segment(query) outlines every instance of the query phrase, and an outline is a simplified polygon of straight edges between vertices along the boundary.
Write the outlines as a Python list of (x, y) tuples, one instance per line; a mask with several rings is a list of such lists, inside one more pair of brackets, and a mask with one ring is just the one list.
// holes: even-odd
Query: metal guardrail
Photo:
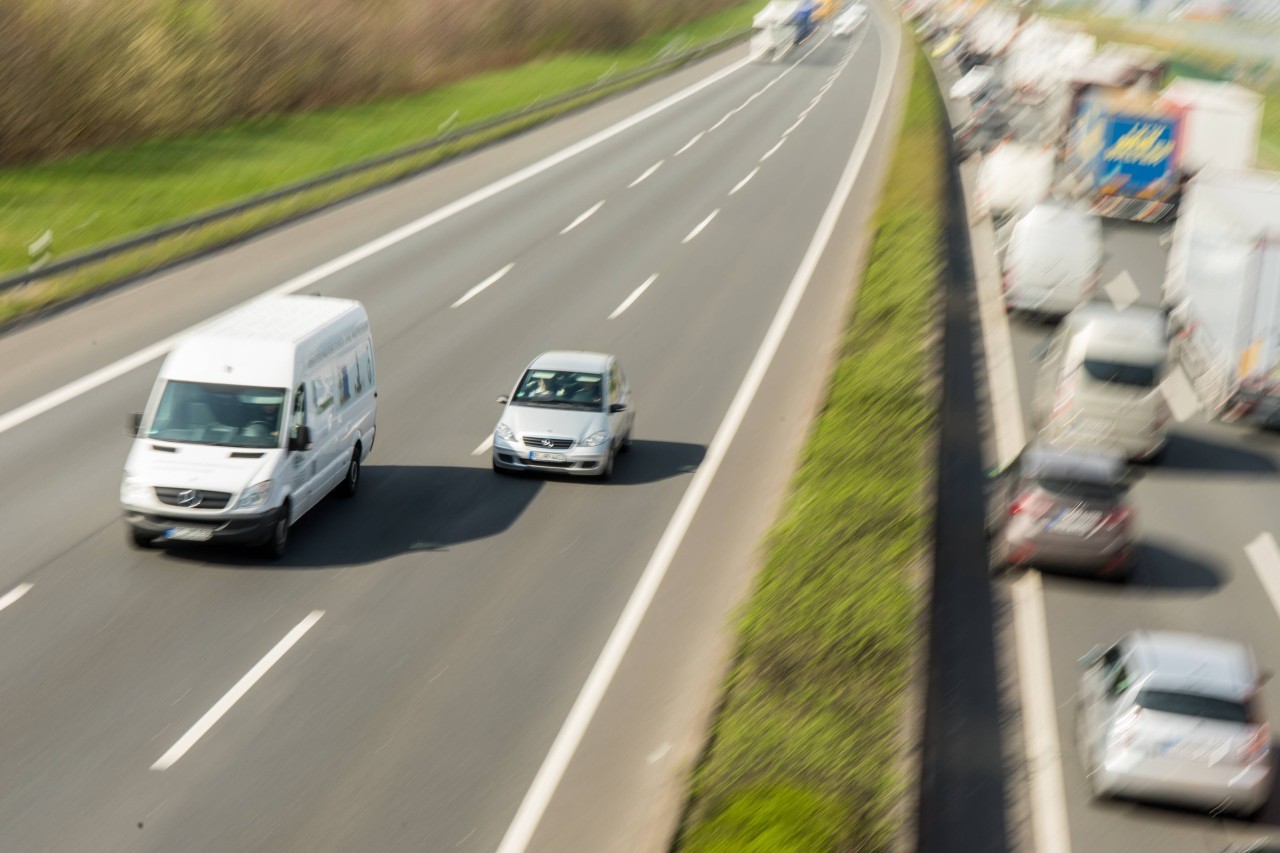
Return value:
[(614, 77), (604, 75), (594, 82), (488, 119), (465, 126), (398, 149), (193, 216), (182, 219), (45, 264), (38, 268), (11, 273), (0, 278), (0, 293), (43, 280), (141, 248), (187, 232), (199, 229), (290, 197), (417, 156), (429, 151), (508, 124), (524, 117), (551, 109), (589, 95), (603, 88), (622, 85), (667, 69), (672, 69), (717, 51), (745, 38), (751, 30), (744, 29), (731, 32), (706, 44), (677, 53), (664, 49), (654, 61)]

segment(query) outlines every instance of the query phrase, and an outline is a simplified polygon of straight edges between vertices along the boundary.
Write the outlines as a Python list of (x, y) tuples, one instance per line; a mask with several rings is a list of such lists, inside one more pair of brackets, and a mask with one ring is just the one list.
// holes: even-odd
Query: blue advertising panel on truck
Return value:
[(1082, 187), (1097, 214), (1111, 218), (1155, 222), (1168, 220), (1176, 211), (1180, 177), (1179, 160), (1182, 117), (1178, 111), (1161, 109), (1152, 104), (1135, 103), (1133, 98), (1099, 93), (1083, 100), (1074, 126), (1068, 161), (1074, 178)]

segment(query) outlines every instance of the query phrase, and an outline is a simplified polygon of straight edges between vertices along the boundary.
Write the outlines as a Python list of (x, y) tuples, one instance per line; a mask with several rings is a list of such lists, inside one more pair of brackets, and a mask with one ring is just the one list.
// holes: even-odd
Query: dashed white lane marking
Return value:
[(724, 116), (713, 125), (707, 132), (713, 132), (727, 122), (731, 118), (735, 111), (732, 111)]
[(24, 596), (33, 588), (33, 584), (29, 583), (23, 583), (18, 585), (0, 598), (0, 612), (19, 600)]
[(491, 432), (477, 447), (472, 453), (473, 456), (479, 456), (485, 453), (491, 449), (493, 445), (493, 435)]
[(1280, 614), (1280, 550), (1273, 535), (1269, 532), (1264, 532), (1246, 546), (1245, 551), (1275, 610)]
[(783, 137), (788, 136), (800, 126), (803, 122), (805, 117), (801, 115), (798, 120), (785, 131), (784, 130)]
[(642, 284), (633, 291), (607, 318), (611, 320), (616, 318), (628, 309), (649, 287), (658, 277), (658, 274), (653, 274)]
[(682, 240), (682, 244), (687, 244), (699, 235), (719, 213), (721, 209), (716, 209), (705, 219), (700, 223)]
[(582, 213), (560, 232), (561, 235), (567, 234), (584, 222), (593, 215), (606, 203), (602, 200)]
[(749, 173), (730, 191), (729, 195), (734, 195), (754, 177), (759, 171), (760, 167), (758, 165)]
[(665, 163), (665, 159), (657, 162), (629, 184), (627, 188), (633, 188), (642, 182), (653, 174)]
[(509, 264), (466, 292), (460, 299), (453, 303), (451, 307), (456, 308), (465, 303), (499, 280), (512, 270), (514, 262)]
[(655, 764), (668, 754), (672, 748), (672, 744), (668, 742), (663, 744), (646, 758), (647, 763), (651, 765)]
[(193, 746), (309, 631), (324, 614), (322, 610), (313, 611), (282, 639), (247, 673), (158, 760), (152, 765), (151, 769), (162, 771), (167, 769), (180, 759)]
[(770, 158), (776, 151), (782, 147), (786, 140), (786, 137), (784, 137), (760, 158), (760, 162), (763, 162)]
[(693, 137), (682, 147), (676, 152), (676, 157), (695, 145), (698, 141), (702, 139), (706, 132), (705, 130), (697, 134)]

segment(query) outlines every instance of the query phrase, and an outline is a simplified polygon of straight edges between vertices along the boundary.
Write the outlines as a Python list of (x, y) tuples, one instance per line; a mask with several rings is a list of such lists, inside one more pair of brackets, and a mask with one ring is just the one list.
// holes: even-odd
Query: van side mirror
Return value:
[(505, 395), (498, 396), (496, 401), (498, 404), (505, 405), (509, 402), (509, 396)]
[(131, 413), (127, 416), (126, 423), (126, 434), (132, 437), (136, 437), (140, 434), (142, 417), (141, 413)]
[(1080, 658), (1078, 662), (1081, 667), (1085, 669), (1091, 668), (1102, 660), (1105, 650), (1100, 646), (1095, 645), (1090, 651)]
[(610, 413), (614, 414), (626, 411), (627, 407), (625, 403), (615, 403), (610, 405), (609, 409)]
[(312, 437), (309, 427), (301, 424), (290, 438), (288, 448), (291, 451), (303, 451), (311, 449), (312, 445)]

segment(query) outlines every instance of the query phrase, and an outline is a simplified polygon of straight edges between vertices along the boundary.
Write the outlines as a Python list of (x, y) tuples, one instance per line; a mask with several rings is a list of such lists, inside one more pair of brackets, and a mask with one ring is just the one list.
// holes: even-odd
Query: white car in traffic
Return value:
[(866, 23), (868, 15), (866, 7), (860, 4), (855, 4), (847, 8), (834, 19), (832, 30), (834, 35), (838, 37), (849, 37)]
[(510, 394), (497, 398), (505, 406), (493, 435), (492, 466), (499, 473), (536, 470), (607, 479), (612, 475), (616, 455), (631, 444), (635, 415), (629, 384), (614, 356), (599, 353), (558, 351), (540, 355), (526, 368)]

